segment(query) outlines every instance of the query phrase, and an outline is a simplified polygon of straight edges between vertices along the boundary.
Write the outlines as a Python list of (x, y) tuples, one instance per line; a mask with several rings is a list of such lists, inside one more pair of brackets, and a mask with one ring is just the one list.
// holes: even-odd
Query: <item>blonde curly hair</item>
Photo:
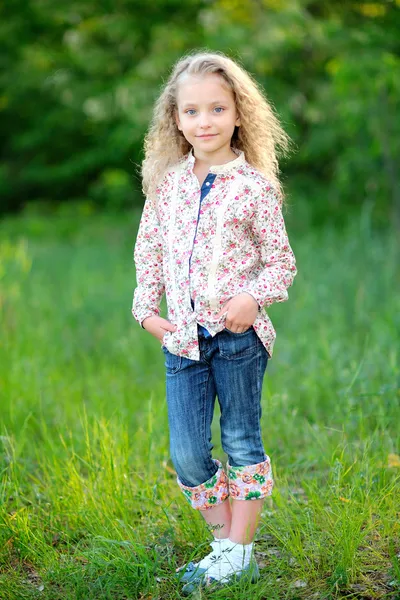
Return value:
[(264, 95), (256, 81), (242, 68), (237, 63), (220, 52), (198, 52), (184, 56), (175, 64), (171, 74), (155, 104), (152, 120), (144, 142), (145, 157), (142, 166), (143, 190), (146, 195), (153, 195), (165, 171), (190, 152), (191, 146), (176, 125), (175, 115), (177, 111), (177, 89), (183, 75), (203, 75), (213, 73), (220, 75), (232, 91), (241, 125), (235, 129), (231, 142), (232, 147), (243, 151), (247, 161), (267, 177), (275, 188), (282, 202), (283, 192), (279, 176), (278, 154), (287, 154), (290, 146), (290, 139), (281, 126), (273, 107)]

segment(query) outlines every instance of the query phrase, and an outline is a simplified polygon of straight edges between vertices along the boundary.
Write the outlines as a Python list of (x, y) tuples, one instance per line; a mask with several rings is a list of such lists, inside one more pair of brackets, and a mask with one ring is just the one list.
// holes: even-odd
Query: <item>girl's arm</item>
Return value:
[(132, 311), (134, 318), (141, 324), (146, 317), (159, 315), (159, 305), (165, 290), (162, 263), (163, 265), (163, 256), (161, 232), (154, 199), (147, 198), (143, 210), (136, 240), (134, 251), (134, 260), (136, 268), (136, 272), (137, 286), (134, 292)]
[(255, 280), (250, 283), (244, 290), (253, 296), (261, 308), (266, 307), (275, 302), (282, 302), (288, 299), (287, 289), (292, 283), (297, 272), (295, 258), (289, 243), (278, 197), (272, 187), (267, 190), (263, 190), (256, 200), (256, 209), (253, 222), (252, 231), (256, 241), (260, 246), (262, 269)]

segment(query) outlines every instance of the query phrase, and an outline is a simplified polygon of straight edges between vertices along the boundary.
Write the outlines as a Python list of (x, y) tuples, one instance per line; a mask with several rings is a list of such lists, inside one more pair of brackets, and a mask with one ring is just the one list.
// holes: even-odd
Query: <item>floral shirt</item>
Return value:
[[(210, 173), (217, 174), (210, 191), (200, 205), (200, 184), (193, 170), (195, 159), (192, 151), (165, 173), (153, 199), (146, 198), (134, 250), (137, 284), (134, 294), (132, 312), (136, 320), (141, 324), (146, 317), (158, 315), (161, 298), (166, 293), (169, 321), (177, 326), (175, 332), (166, 332), (162, 343), (171, 353), (199, 361), (198, 324), (205, 327), (213, 336), (225, 328), (226, 313), (216, 317), (225, 302), (236, 295), (245, 292), (251, 294), (260, 305), (253, 327), (271, 357), (276, 334), (266, 310), (272, 303), (285, 301), (288, 297), (287, 288), (291, 285), (296, 274), (295, 258), (289, 244), (277, 193), (265, 176), (247, 162), (242, 151), (236, 151), (237, 158), (225, 164), (210, 167)], [(192, 309), (191, 297), (195, 303)]]

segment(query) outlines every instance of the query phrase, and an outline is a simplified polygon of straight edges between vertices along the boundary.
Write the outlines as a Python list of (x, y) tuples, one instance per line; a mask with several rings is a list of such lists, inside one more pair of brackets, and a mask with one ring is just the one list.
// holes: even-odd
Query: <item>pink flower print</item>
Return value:
[(258, 464), (256, 469), (256, 473), (263, 475), (267, 474), (269, 472), (270, 468), (270, 463), (268, 459), (267, 460), (263, 462)]
[[(181, 171), (177, 179), (175, 166), (166, 175), (157, 188), (157, 202), (146, 201), (136, 244), (136, 255), (138, 288), (135, 292), (133, 315), (139, 322), (151, 313), (159, 314), (157, 307), (165, 290), (169, 320), (181, 322), (178, 343), (175, 336), (168, 336), (167, 348), (176, 354), (198, 360), (197, 330), (193, 325), (193, 319), (186, 318), (192, 312), (185, 293), (188, 285), (184, 278), (190, 273), (191, 292), (198, 291), (196, 306), (199, 321), (215, 335), (221, 330), (222, 321), (215, 319), (216, 309), (208, 297), (211, 291), (219, 307), (222, 296), (227, 294), (231, 297), (244, 290), (252, 292), (262, 307), (287, 299), (286, 288), (290, 286), (296, 271), (294, 259), (285, 232), (279, 199), (263, 175), (243, 159), (239, 164), (218, 174), (207, 200), (199, 206), (199, 186), (192, 169), (194, 158), (190, 161), (188, 156), (179, 162)], [(261, 311), (253, 326), (261, 341), (271, 355), (276, 334), (268, 315)], [(222, 229), (221, 244), (217, 257), (218, 268), (214, 278), (215, 288), (211, 290), (210, 267), (214, 258), (214, 239), (217, 226)], [(193, 242), (200, 207), (201, 215), (194, 247)], [(173, 224), (171, 220), (173, 201), (177, 204)], [(223, 205), (228, 209), (221, 213), (217, 208)], [(188, 252), (188, 248), (194, 249), (196, 259)], [(238, 178), (241, 186), (230, 185)], [(268, 255), (268, 264), (260, 259)], [(172, 253), (169, 245), (166, 240), (172, 240)], [(188, 264), (190, 255), (193, 260)]]
[(229, 494), (234, 498), (239, 497), (240, 495), (240, 489), (238, 485), (236, 483), (230, 482), (229, 485)]
[(270, 495), (272, 491), (273, 487), (273, 481), (272, 479), (268, 479), (266, 483), (266, 484), (261, 487), (261, 493), (266, 496)]
[(243, 474), (238, 475), (242, 478), (243, 483), (248, 484), (252, 483), (253, 478), (252, 475), (243, 473)]

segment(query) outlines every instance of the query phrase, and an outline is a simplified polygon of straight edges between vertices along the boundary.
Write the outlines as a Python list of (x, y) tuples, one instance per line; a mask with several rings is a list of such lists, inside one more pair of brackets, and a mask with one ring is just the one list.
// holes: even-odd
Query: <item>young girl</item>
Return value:
[[(171, 455), (180, 488), (192, 507), (200, 512), (214, 533), (213, 550), (197, 564), (191, 562), (177, 571), (185, 593), (191, 593), (197, 585), (221, 584), (245, 577), (255, 582), (259, 571), (252, 555), (253, 542), (264, 498), (272, 493), (273, 483), (270, 459), (264, 450), (260, 429), (262, 382), (268, 359), (272, 356), (275, 332), (266, 310), (272, 303), (288, 300), (287, 290), (296, 274), (295, 258), (288, 241), (281, 209), (283, 195), (278, 176), (277, 152), (288, 148), (288, 139), (270, 105), (253, 79), (236, 63), (221, 53), (197, 53), (183, 58), (177, 63), (155, 106), (153, 118), (145, 143), (145, 158), (142, 171), (146, 198), (134, 252), (137, 276), (132, 312), (142, 327), (159, 340), (165, 353), (166, 383)], [(219, 402), (222, 447), (229, 458), (226, 467), (212, 457), (211, 426), (216, 396)], [(169, 318), (159, 317), (159, 303), (165, 291)]]

